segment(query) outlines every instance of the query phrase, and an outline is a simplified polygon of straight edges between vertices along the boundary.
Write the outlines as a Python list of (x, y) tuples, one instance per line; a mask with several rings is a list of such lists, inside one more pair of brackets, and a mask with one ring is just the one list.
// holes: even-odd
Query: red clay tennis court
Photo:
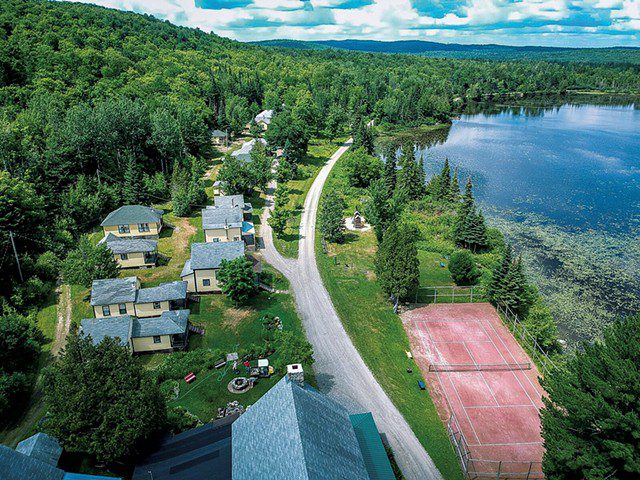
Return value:
[(544, 451), (540, 430), (539, 410), (542, 405), (543, 390), (538, 381), (538, 372), (531, 360), (503, 323), (493, 306), (487, 303), (469, 304), (433, 304), (406, 312), (402, 315), (404, 324), (411, 341), (414, 357), (419, 365), (444, 421), (447, 425), (463, 465), (471, 478), (531, 479), (542, 478), (540, 462)]

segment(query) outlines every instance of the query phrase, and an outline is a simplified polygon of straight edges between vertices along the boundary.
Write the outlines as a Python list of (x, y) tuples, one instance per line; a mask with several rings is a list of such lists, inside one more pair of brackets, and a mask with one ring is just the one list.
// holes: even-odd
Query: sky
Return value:
[(346, 39), (393, 40), (424, 40), (451, 43), (495, 43), (509, 45), (537, 45), (575, 47), (640, 46), (640, 0), (379, 0), (79, 0), (83, 2), (141, 13), (147, 13), (176, 24), (193, 27), (240, 41), (251, 41), (275, 39), (322, 40)]

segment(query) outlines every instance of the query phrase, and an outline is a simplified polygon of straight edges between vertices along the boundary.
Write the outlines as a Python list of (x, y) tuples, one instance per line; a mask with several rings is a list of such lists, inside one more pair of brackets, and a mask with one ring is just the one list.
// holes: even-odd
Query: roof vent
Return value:
[(304, 387), (304, 373), (303, 368), (301, 364), (291, 364), (287, 366), (287, 377), (289, 381), (295, 383), (301, 387)]

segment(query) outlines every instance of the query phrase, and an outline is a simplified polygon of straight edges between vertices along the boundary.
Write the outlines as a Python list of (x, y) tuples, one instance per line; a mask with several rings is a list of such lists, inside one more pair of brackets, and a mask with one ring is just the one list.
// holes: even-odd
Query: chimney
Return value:
[(287, 377), (289, 381), (295, 383), (299, 386), (304, 388), (304, 372), (301, 364), (291, 364), (287, 366)]

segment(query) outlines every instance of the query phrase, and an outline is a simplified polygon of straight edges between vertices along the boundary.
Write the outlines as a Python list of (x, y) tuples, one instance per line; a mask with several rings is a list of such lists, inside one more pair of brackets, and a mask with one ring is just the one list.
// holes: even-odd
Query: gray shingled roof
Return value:
[(251, 153), (257, 141), (261, 143), (266, 146), (267, 144), (266, 140), (261, 138), (255, 139), (255, 138), (251, 140), (242, 144), (241, 148), (231, 153), (231, 155), (243, 161), (247, 162), (251, 161)]
[(183, 310), (167, 311), (162, 313), (160, 317), (144, 318), (133, 319), (132, 338), (138, 338), (165, 335), (182, 334), (186, 332), (188, 324), (189, 312), (188, 308)]
[(51, 465), (0, 444), (0, 471), (2, 480), (62, 480), (65, 475), (64, 471)]
[(185, 263), (181, 272), (180, 276), (183, 278), (188, 275), (190, 275), (194, 272), (193, 271), (191, 268), (191, 261), (189, 258)]
[(175, 282), (162, 283), (156, 287), (144, 288), (138, 291), (136, 302), (137, 304), (157, 302), (182, 300), (186, 299), (187, 293), (187, 281), (173, 281)]
[(44, 433), (36, 433), (36, 434), (24, 440), (18, 444), (15, 450), (32, 458), (35, 458), (52, 466), (56, 467), (63, 449), (62, 448), (56, 439)]
[(101, 243), (106, 243), (106, 246), (115, 254), (146, 252), (153, 252), (157, 250), (158, 242), (157, 240), (144, 239), (140, 238), (121, 238), (110, 233), (99, 242)]
[(90, 336), (95, 345), (99, 344), (105, 337), (120, 338), (120, 345), (127, 345), (131, 337), (133, 320), (133, 317), (126, 315), (121, 316), (103, 318), (85, 319), (81, 320), (80, 331), (79, 333), (85, 336)]
[(137, 293), (137, 277), (129, 277), (125, 278), (118, 278), (94, 280), (92, 286), (90, 303), (92, 306), (101, 305), (107, 305), (131, 302), (135, 302)]
[[(222, 260), (232, 260), (244, 256), (244, 247), (245, 245), (243, 241), (234, 241), (230, 242), (202, 243), (193, 243), (191, 246), (191, 258), (189, 262), (189, 270), (215, 269), (219, 268)], [(185, 263), (185, 269), (187, 266)], [(186, 271), (183, 269), (183, 273)]]
[(347, 411), (335, 401), (307, 386), (303, 388), (284, 377), (232, 425), (232, 476), (234, 480), (252, 480), (260, 478), (284, 478), (292, 480), (370, 480), (356, 435)]
[(109, 213), (100, 226), (111, 226), (144, 223), (157, 223), (161, 221), (163, 211), (158, 209), (140, 205), (125, 205)]
[(268, 125), (271, 122), (274, 112), (273, 110), (265, 110), (261, 112), (254, 118), (254, 119), (257, 124), (261, 121), (262, 121)]
[(202, 229), (216, 229), (228, 227), (231, 228), (241, 228), (243, 219), (243, 214), (240, 206), (226, 206), (222, 207), (217, 206), (215, 207), (208, 207), (202, 210)]
[(223, 138), (227, 137), (227, 133), (223, 131), (216, 129), (211, 132), (211, 135), (212, 137)]

